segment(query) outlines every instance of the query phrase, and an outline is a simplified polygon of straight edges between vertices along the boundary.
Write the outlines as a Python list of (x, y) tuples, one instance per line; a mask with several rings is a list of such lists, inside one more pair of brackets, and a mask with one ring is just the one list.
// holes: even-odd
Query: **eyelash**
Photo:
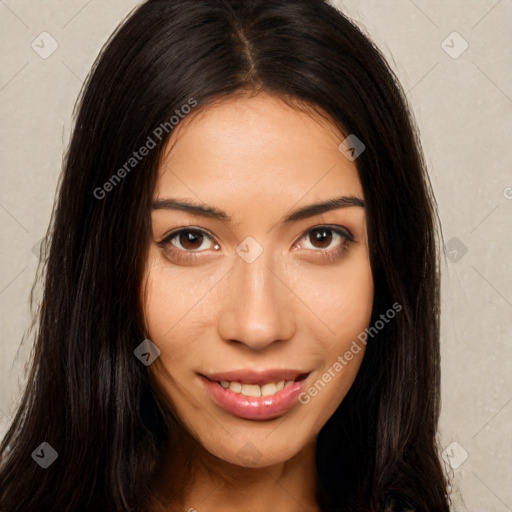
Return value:
[[(326, 225), (320, 225), (309, 229), (300, 236), (299, 241), (303, 239), (312, 232), (320, 230), (330, 231), (340, 236), (342, 241), (335, 250), (331, 249), (325, 250), (326, 249), (313, 250), (313, 252), (318, 253), (320, 257), (328, 262), (333, 262), (339, 259), (348, 249), (349, 245), (355, 241), (354, 237), (348, 230)], [(173, 257), (180, 261), (185, 260), (189, 261), (199, 256), (203, 251), (193, 250), (195, 251), (188, 251), (177, 248), (170, 242), (184, 232), (190, 232), (202, 234), (212, 239), (214, 245), (218, 245), (218, 243), (213, 235), (207, 231), (201, 228), (187, 227), (172, 232), (162, 240), (158, 242), (159, 246), (171, 252)]]

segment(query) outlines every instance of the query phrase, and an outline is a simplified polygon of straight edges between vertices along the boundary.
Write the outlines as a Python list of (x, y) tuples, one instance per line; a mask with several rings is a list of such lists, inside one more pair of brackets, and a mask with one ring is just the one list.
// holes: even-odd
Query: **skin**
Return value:
[[(227, 97), (191, 114), (175, 128), (161, 159), (154, 200), (168, 198), (185, 199), (222, 209), (233, 219), (229, 222), (171, 209), (152, 210), (153, 239), (148, 253), (143, 300), (148, 336), (161, 352), (150, 368), (153, 384), (181, 423), (168, 443), (155, 492), (167, 510), (258, 511), (278, 510), (283, 512), (320, 510), (315, 498), (315, 440), (318, 433), (342, 401), (354, 381), (364, 355), (364, 348), (306, 405), (298, 404), (278, 419), (259, 421), (240, 419), (214, 404), (199, 375), (250, 367), (255, 369), (290, 368), (311, 372), (306, 381), (306, 390), (326, 372), (370, 323), (374, 288), (369, 259), (365, 207), (344, 207), (286, 224), (280, 220), (297, 208), (344, 195), (365, 199), (355, 165), (337, 149), (344, 136), (325, 116), (290, 105), (268, 92)], [(205, 237), (186, 246), (187, 238), (175, 236), (166, 249), (157, 244), (175, 230), (188, 227), (206, 230)], [(247, 263), (235, 250), (250, 235), (264, 250), (252, 263)], [(316, 240), (311, 229), (327, 225), (350, 231), (355, 241), (349, 243), (329, 230), (325, 240)], [(321, 257), (322, 251), (338, 255), (331, 261)], [(176, 259), (180, 252), (186, 259)]]

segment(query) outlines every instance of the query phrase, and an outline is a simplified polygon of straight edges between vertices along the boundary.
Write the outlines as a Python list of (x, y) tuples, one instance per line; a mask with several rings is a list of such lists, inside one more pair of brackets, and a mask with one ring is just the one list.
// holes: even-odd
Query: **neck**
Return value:
[(173, 432), (164, 448), (165, 459), (159, 472), (155, 488), (160, 504), (159, 509), (167, 512), (182, 511), (199, 512), (204, 509), (213, 512), (267, 512), (272, 509), (281, 512), (295, 512), (299, 510), (306, 512), (320, 512), (316, 497), (315, 441), (289, 460), (269, 466), (258, 468), (248, 468), (229, 463), (207, 452), (200, 444), (181, 428), (174, 424)]

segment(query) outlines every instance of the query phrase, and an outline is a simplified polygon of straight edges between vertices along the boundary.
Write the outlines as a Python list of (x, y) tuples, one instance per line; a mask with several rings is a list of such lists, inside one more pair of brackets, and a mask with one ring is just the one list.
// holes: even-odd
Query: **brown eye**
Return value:
[(346, 253), (351, 243), (355, 241), (353, 236), (350, 231), (340, 226), (333, 227), (329, 226), (317, 226), (304, 233), (295, 249), (306, 249), (312, 254), (331, 262), (336, 261)]
[(219, 246), (214, 241), (211, 235), (198, 229), (182, 229), (173, 233), (172, 233), (160, 243), (161, 246), (186, 253), (201, 252), (204, 250), (211, 249), (218, 250)]
[(182, 231), (177, 237), (182, 247), (187, 250), (195, 250), (199, 249), (203, 241), (204, 236), (198, 232), (192, 231)]
[(305, 241), (304, 248), (316, 249), (320, 252), (334, 246), (342, 246), (346, 245), (350, 242), (354, 241), (353, 237), (349, 232), (342, 229), (326, 226), (321, 226), (309, 230), (302, 238)]
[(320, 228), (309, 231), (309, 239), (315, 248), (323, 249), (328, 248), (333, 238), (332, 233), (332, 229)]

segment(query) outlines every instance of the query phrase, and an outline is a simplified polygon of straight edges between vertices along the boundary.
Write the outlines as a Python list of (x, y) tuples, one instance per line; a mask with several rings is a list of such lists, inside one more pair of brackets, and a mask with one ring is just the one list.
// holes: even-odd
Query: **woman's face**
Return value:
[[(345, 137), (320, 115), (296, 110), (269, 93), (227, 98), (201, 112), (192, 112), (173, 132), (160, 166), (152, 213), (153, 238), (146, 267), (145, 315), (149, 337), (161, 352), (150, 368), (154, 380), (183, 424), (208, 452), (232, 464), (256, 467), (286, 461), (309, 445), (346, 395), (355, 378), (364, 354), (364, 346), (348, 362), (344, 355), (370, 321), (373, 297), (373, 281), (370, 267), (365, 213), (363, 192), (354, 161), (349, 161), (337, 147)], [(310, 207), (342, 197), (352, 198), (330, 209)]]

